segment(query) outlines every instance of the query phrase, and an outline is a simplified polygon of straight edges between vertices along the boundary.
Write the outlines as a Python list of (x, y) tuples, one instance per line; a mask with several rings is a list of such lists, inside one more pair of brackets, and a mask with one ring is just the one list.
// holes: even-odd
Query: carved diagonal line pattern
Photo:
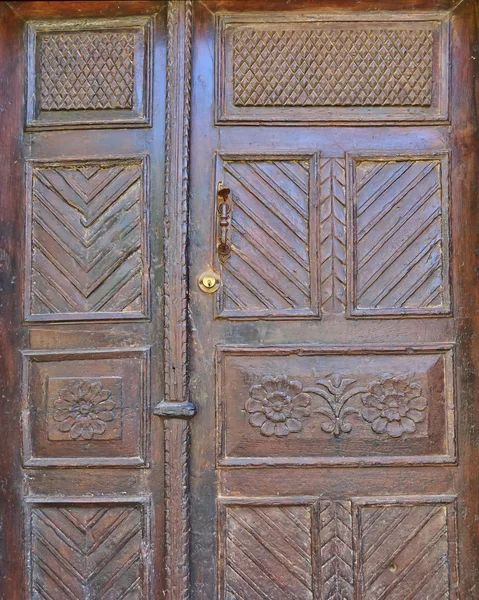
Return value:
[(226, 572), (226, 597), (237, 600), (312, 600), (312, 570), (311, 513), (308, 507), (289, 506), (287, 507), (232, 507), (227, 509)]
[(450, 598), (447, 528), (447, 510), (445, 506), (398, 506), (365, 508), (361, 510), (360, 530), (361, 542), (361, 563), (363, 582), (363, 595), (370, 600), (401, 600), (406, 597), (411, 600), (421, 600), (425, 598), (438, 598), (445, 599)]
[(142, 539), (143, 533), (141, 508), (137, 506), (89, 506), (73, 507), (69, 505), (64, 507), (35, 507), (32, 514), (32, 591), (34, 600), (132, 600), (144, 599), (143, 588)]
[(356, 29), (340, 28), (297, 30), (292, 29), (264, 30), (242, 28), (233, 35), (234, 103), (238, 106), (430, 106), (432, 93), (433, 33), (428, 29), (412, 29), (406, 26), (400, 29)]
[(344, 313), (346, 300), (346, 259), (345, 254), (346, 232), (345, 170), (344, 159), (326, 158), (320, 160), (320, 238), (322, 311), (326, 313)]
[(232, 256), (224, 265), (224, 309), (238, 312), (249, 310), (265, 312), (304, 310), (311, 306), (310, 289), (309, 238), (309, 167), (308, 162), (275, 160), (263, 161), (228, 161), (224, 165), (224, 184), (232, 190)]
[(53, 111), (57, 110), (116, 109), (130, 109), (133, 104), (134, 60), (135, 34), (126, 32), (101, 32), (86, 31), (82, 32), (65, 32), (44, 34), (39, 37), (40, 69), (40, 105), (42, 110)]
[(442, 307), (444, 302), (441, 182), (440, 163), (436, 160), (414, 160), (410, 161), (388, 161), (384, 162), (364, 161), (356, 165), (356, 214), (355, 218), (356, 256), (354, 268), (356, 280), (356, 304), (359, 309), (425, 309)]
[(134, 312), (143, 310), (142, 286), (143, 276), (142, 238), (141, 166), (137, 165), (120, 165), (110, 167), (90, 166), (84, 168), (45, 167), (34, 169), (32, 209), (32, 314), (61, 313)]
[(349, 501), (320, 501), (320, 535), (321, 587), (320, 600), (353, 600), (354, 595), (353, 582), (353, 550), (351, 504)]

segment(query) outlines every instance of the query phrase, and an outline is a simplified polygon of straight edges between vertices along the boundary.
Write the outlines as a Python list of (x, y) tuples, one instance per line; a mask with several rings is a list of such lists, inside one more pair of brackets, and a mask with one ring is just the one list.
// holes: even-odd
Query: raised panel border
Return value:
[(377, 114), (368, 107), (348, 107), (327, 109), (329, 107), (249, 107), (233, 107), (230, 97), (231, 93), (232, 81), (226, 77), (226, 28), (231, 25), (251, 25), (264, 23), (266, 13), (243, 13), (217, 14), (215, 28), (216, 33), (215, 64), (215, 124), (246, 125), (265, 124), (281, 125), (322, 123), (346, 126), (353, 122), (357, 126), (365, 126), (373, 124), (387, 124), (406, 125), (422, 123), (433, 124), (447, 123), (449, 119), (449, 90), (450, 70), (449, 66), (450, 44), (449, 12), (445, 11), (424, 12), (419, 13), (406, 12), (349, 13), (346, 22), (343, 14), (311, 14), (288, 14), (285, 22), (285, 13), (267, 12), (267, 22), (284, 26), (285, 23), (352, 22), (375, 22), (396, 23), (400, 21), (417, 23), (426, 21), (435, 22), (440, 34), (440, 38), (436, 51), (437, 55), (433, 72), (433, 93), (436, 86), (437, 106), (422, 108), (412, 111), (406, 107), (392, 108), (389, 114), (381, 113)]
[[(60, 350), (22, 350), (23, 362), (22, 387), (23, 408), (22, 413), (23, 465), (28, 468), (55, 467), (136, 467), (145, 468), (149, 467), (149, 438), (151, 393), (150, 392), (150, 347), (139, 347), (134, 348), (120, 348), (85, 350), (70, 349)], [(56, 359), (60, 361), (117, 358), (130, 358), (141, 358), (141, 388), (139, 392), (140, 400), (144, 398), (144, 403), (140, 406), (141, 418), (139, 433), (139, 447), (140, 453), (138, 457), (89, 457), (85, 458), (75, 457), (56, 458), (38, 457), (34, 455), (33, 450), (29, 395), (30, 368), (31, 362), (46, 362)]]
[(449, 584), (450, 600), (458, 600), (458, 596), (457, 529), (457, 495), (422, 495), (392, 496), (360, 497), (351, 497), (352, 511), (354, 552), (355, 590), (355, 598), (359, 599), (363, 597), (363, 582), (361, 564), (361, 531), (360, 527), (361, 509), (365, 507), (418, 506), (436, 504), (445, 506), (447, 511), (446, 522), (448, 541)]
[(149, 596), (151, 585), (151, 567), (143, 553), (145, 548), (151, 548), (153, 519), (152, 512), (152, 499), (147, 496), (126, 496), (122, 497), (116, 496), (63, 496), (59, 497), (51, 496), (32, 496), (25, 497), (24, 525), (25, 529), (25, 561), (27, 573), (28, 594), (33, 598), (32, 591), (33, 560), (32, 545), (32, 520), (33, 510), (37, 507), (63, 507), (97, 505), (102, 505), (111, 507), (122, 506), (139, 507), (142, 512), (142, 546), (141, 551), (142, 559), (142, 597), (146, 600)]
[[(216, 378), (217, 382), (216, 399), (216, 452), (218, 468), (225, 467), (243, 468), (248, 467), (264, 468), (275, 467), (305, 467), (309, 466), (322, 467), (408, 466), (427, 465), (457, 465), (456, 449), (455, 384), (454, 351), (455, 345), (450, 343), (436, 344), (386, 345), (374, 344), (359, 346), (284, 345), (280, 346), (237, 346), (219, 345), (216, 349)], [(251, 356), (260, 356), (265, 354), (278, 356), (353, 355), (372, 354), (441, 354), (445, 360), (445, 388), (447, 395), (445, 402), (445, 440), (448, 451), (445, 455), (393, 456), (324, 457), (318, 456), (304, 457), (228, 457), (225, 453), (226, 412), (221, 397), (225, 377), (222, 362), (222, 356), (227, 354)]]
[(320, 535), (319, 526), (319, 505), (317, 497), (312, 496), (250, 497), (234, 497), (218, 496), (217, 501), (217, 578), (218, 600), (225, 600), (227, 597), (225, 593), (226, 583), (226, 532), (227, 510), (232, 507), (281, 507), (292, 506), (309, 508), (311, 512), (311, 533), (312, 550), (311, 554), (312, 566), (312, 576), (313, 598), (319, 597), (319, 579), (318, 574), (321, 562), (319, 545), (317, 541)]
[[(25, 251), (26, 255), (25, 268), (24, 318), (26, 322), (56, 322), (130, 320), (143, 321), (151, 319), (150, 246), (150, 225), (149, 221), (150, 207), (150, 164), (149, 155), (145, 153), (135, 155), (103, 158), (99, 157), (88, 157), (57, 159), (31, 159), (26, 161), (25, 224)], [(141, 231), (141, 250), (143, 265), (142, 290), (143, 306), (143, 312), (109, 312), (61, 313), (31, 314), (31, 295), (32, 283), (31, 278), (33, 243), (33, 176), (35, 168), (56, 167), (83, 167), (100, 164), (107, 166), (137, 164), (141, 171), (141, 184), (142, 196), (140, 200), (142, 208)]]
[[(27, 23), (27, 70), (26, 131), (38, 130), (96, 128), (151, 127), (152, 79), (152, 70), (153, 60), (152, 43), (154, 20), (148, 16), (126, 17), (98, 19), (32, 21)], [(114, 30), (119, 28), (130, 28), (142, 31), (143, 41), (142, 48), (135, 47), (135, 67), (133, 95), (135, 99), (133, 110), (71, 110), (51, 111), (56, 113), (51, 118), (48, 111), (39, 111), (36, 100), (38, 59), (37, 54), (37, 34), (44, 32), (57, 32), (103, 30)]]
[[(452, 250), (452, 243), (450, 235), (450, 202), (449, 183), (450, 175), (449, 171), (450, 155), (449, 151), (436, 151), (421, 153), (406, 153), (390, 151), (366, 151), (362, 152), (347, 152), (345, 157), (346, 161), (346, 202), (347, 230), (346, 241), (347, 287), (347, 295), (346, 318), (397, 318), (452, 317), (451, 277), (450, 258)], [(395, 159), (408, 161), (436, 160), (440, 162), (441, 176), (441, 190), (442, 240), (447, 246), (442, 255), (442, 274), (444, 301), (444, 306), (436, 309), (420, 308), (360, 309), (356, 307), (357, 290), (355, 272), (355, 205), (354, 176), (355, 162), (362, 159), (385, 162)]]
[[(251, 320), (280, 320), (317, 319), (321, 318), (319, 280), (320, 276), (319, 253), (319, 184), (318, 177), (320, 152), (299, 151), (295, 153), (288, 152), (284, 153), (258, 152), (217, 153), (216, 157), (215, 178), (215, 191), (222, 180), (223, 163), (228, 161), (257, 160), (265, 161), (272, 160), (303, 160), (309, 162), (309, 249), (310, 289), (311, 307), (289, 313), (284, 311), (259, 311), (254, 310), (236, 311), (222, 310), (222, 289), (218, 290), (214, 307), (214, 318), (236, 321)], [(211, 263), (220, 274), (222, 269), (216, 250), (216, 201), (213, 214), (211, 231), (212, 247)]]

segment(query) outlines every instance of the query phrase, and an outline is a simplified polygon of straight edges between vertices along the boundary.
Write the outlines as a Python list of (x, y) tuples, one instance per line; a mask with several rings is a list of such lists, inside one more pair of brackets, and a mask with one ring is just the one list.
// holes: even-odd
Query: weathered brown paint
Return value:
[[(476, 598), (479, 553), (476, 418), (478, 229), (477, 222), (477, 2), (438, 0), (355, 2), (224, 0), (172, 2), (11, 2), (0, 6), (2, 129), (1, 191), (2, 345), (2, 519), (0, 595), (1, 599), (122, 597), (183, 599), (394, 598)], [(119, 43), (123, 49), (103, 68), (118, 84), (100, 82), (101, 100), (88, 96), (92, 79), (83, 81), (86, 100), (70, 93), (48, 69), (65, 47), (80, 56), (94, 45)], [(399, 63), (380, 86), (371, 80), (371, 66), (383, 51)], [(200, 290), (197, 277), (210, 270), (221, 278), (221, 288), (211, 295)], [(320, 72), (330, 55), (337, 58), (346, 43), (355, 47), (329, 75)], [(314, 88), (282, 68), (313, 69)], [(365, 46), (370, 54), (346, 77), (342, 71)], [(402, 59), (416, 66), (400, 85)], [(42, 68), (43, 42), (56, 49)], [(319, 40), (332, 43), (314, 59)], [(324, 76), (340, 83), (328, 92)], [(309, 35), (314, 47), (301, 59)], [(343, 30), (343, 43), (334, 45), (337, 30)], [(288, 55), (278, 59), (277, 48), (285, 45)]]

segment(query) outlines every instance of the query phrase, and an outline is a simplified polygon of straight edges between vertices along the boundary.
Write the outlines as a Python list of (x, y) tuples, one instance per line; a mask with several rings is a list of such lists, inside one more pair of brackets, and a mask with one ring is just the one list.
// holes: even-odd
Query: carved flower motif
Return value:
[(54, 404), (56, 410), (53, 417), (59, 423), (58, 429), (63, 432), (69, 432), (72, 439), (92, 439), (94, 435), (101, 435), (106, 431), (107, 423), (115, 420), (112, 411), (115, 407), (115, 403), (111, 398), (110, 390), (104, 390), (101, 383), (90, 383), (83, 381), (66, 389), (61, 390), (58, 398)]
[(264, 377), (260, 385), (251, 386), (250, 396), (245, 405), (246, 410), (250, 413), (249, 421), (252, 426), (260, 428), (261, 434), (265, 436), (286, 436), (290, 433), (296, 433), (302, 430), (302, 419), (310, 415), (309, 406), (311, 402), (310, 396), (302, 392), (303, 386), (299, 381), (290, 381), (285, 376), (275, 377)]
[(386, 373), (379, 381), (372, 382), (369, 387), (369, 392), (362, 397), (362, 401), (365, 407), (362, 411), (362, 415), (365, 420), (371, 423), (372, 430), (379, 434), (386, 433), (390, 436), (396, 438), (401, 437), (404, 432), (411, 433), (416, 432), (416, 424), (422, 422), (425, 417), (423, 413), (427, 405), (426, 399), (421, 395), (422, 391), (418, 383), (410, 383), (406, 375), (395, 377)]

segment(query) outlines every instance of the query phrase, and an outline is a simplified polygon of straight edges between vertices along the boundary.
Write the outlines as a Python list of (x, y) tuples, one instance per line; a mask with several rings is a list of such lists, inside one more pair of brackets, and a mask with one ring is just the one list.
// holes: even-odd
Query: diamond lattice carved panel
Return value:
[(45, 21), (28, 23), (28, 68), (27, 127), (44, 129), (59, 128), (141, 126), (149, 125), (151, 53), (150, 49), (151, 25), (149, 17), (127, 17), (113, 20), (102, 19), (77, 21)]
[(126, 32), (71, 32), (67, 33), (44, 34), (40, 38), (40, 110), (128, 109), (132, 107), (133, 99), (134, 69), (134, 34)]
[(406, 14), (378, 19), (368, 15), (349, 15), (347, 21), (331, 15), (290, 15), (286, 17), (271, 13), (265, 21), (254, 15), (225, 15), (218, 19), (217, 117), (219, 121), (280, 121), (286, 123), (306, 121), (346, 122), (351, 121), (404, 121), (445, 120), (448, 113), (448, 23), (441, 14), (421, 16)]
[(432, 48), (433, 36), (431, 30), (390, 29), (386, 30), (340, 28), (329, 30), (279, 30), (275, 31), (244, 29), (234, 35), (234, 83), (235, 105), (240, 106), (426, 106), (431, 105), (432, 81)]

